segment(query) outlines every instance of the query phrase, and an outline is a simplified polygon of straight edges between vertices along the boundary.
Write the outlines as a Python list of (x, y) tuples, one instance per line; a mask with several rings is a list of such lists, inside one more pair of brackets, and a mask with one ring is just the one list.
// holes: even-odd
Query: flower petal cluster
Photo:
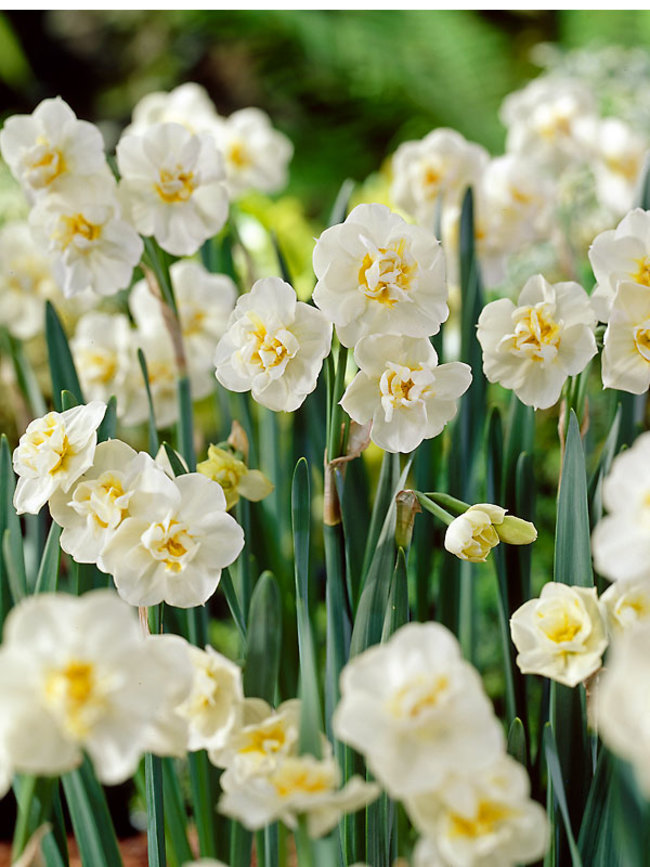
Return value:
[(241, 552), (244, 542), (242, 529), (226, 511), (225, 498), (220, 486), (198, 473), (190, 473), (171, 480), (161, 468), (154, 497), (148, 491), (136, 490), (129, 502), (129, 514), (119, 525), (102, 550), (100, 567), (112, 575), (120, 596), (132, 605), (149, 606), (164, 601), (171, 605), (186, 608), (204, 604), (217, 589), (222, 568), (231, 564)]
[(207, 460), (197, 464), (197, 472), (201, 473), (219, 484), (223, 489), (226, 499), (226, 507), (229, 511), (239, 500), (241, 496), (250, 501), (257, 502), (270, 494), (275, 486), (260, 470), (249, 470), (244, 461), (239, 459), (231, 449), (224, 449), (211, 444), (208, 449), (208, 455)]
[(294, 289), (279, 278), (272, 277), (256, 281), (250, 292), (240, 297), (228, 321), (226, 332), (218, 344), (214, 359), (217, 380), (227, 389), (237, 392), (251, 391), (253, 399), (270, 410), (291, 412), (298, 408), (315, 388), (323, 361), (331, 348), (331, 324), (319, 310), (297, 300)]
[(241, 668), (208, 645), (204, 651), (188, 644), (188, 651), (194, 674), (191, 692), (186, 699), (177, 709), (177, 713), (187, 721), (189, 728), (188, 750), (193, 751), (202, 749), (211, 750), (220, 750), (225, 744), (232, 732), (241, 725), (243, 693)]
[(457, 205), (466, 188), (476, 186), (489, 159), (487, 151), (479, 145), (469, 142), (457, 132), (451, 129), (440, 128), (432, 131), (421, 140), (405, 142), (399, 146), (392, 159), (393, 181), (390, 195), (395, 205), (414, 217), (419, 224), (430, 231), (434, 230), (435, 212), (438, 200), (442, 198), (446, 206)]
[(427, 337), (438, 332), (448, 314), (444, 259), (440, 244), (430, 231), (409, 224), (385, 206), (377, 204), (364, 204), (353, 208), (344, 223), (327, 228), (317, 241), (313, 256), (314, 271), (318, 279), (313, 295), (314, 302), (335, 325), (338, 338), (344, 346), (353, 347), (363, 336), (379, 334), (398, 334), (413, 337)]
[(572, 687), (585, 680), (601, 667), (602, 656), (608, 644), (606, 622), (594, 587), (582, 587), (553, 582), (549, 582), (543, 587), (539, 598), (531, 599), (514, 612), (510, 621), (511, 635), (518, 652), (516, 661), (522, 673), (543, 675), (565, 685)]
[[(537, 861), (548, 849), (550, 830), (545, 810), (530, 798), (530, 784), (525, 769), (508, 755), (502, 755), (493, 764), (468, 776), (451, 776), (444, 787), (435, 792), (407, 798), (406, 808), (417, 829), (424, 835), (415, 864), (438, 864), (448, 867), (512, 867)], [(422, 853), (429, 848), (432, 860), (427, 860)]]
[(182, 256), (194, 254), (204, 241), (216, 234), (224, 226), (228, 213), (228, 197), (223, 183), (224, 177), (222, 161), (209, 134), (203, 133), (195, 135), (179, 124), (163, 123), (150, 126), (140, 134), (125, 134), (117, 145), (117, 160), (121, 176), (120, 195), (133, 225), (142, 235), (155, 237), (162, 248), (173, 255)]
[(287, 185), (288, 165), (293, 154), (293, 145), (284, 134), (273, 128), (267, 114), (258, 108), (250, 107), (236, 111), (227, 118), (221, 118), (215, 128), (215, 142), (224, 159), (226, 175), (226, 184), (230, 197), (234, 199), (251, 190), (275, 194)]
[(596, 236), (589, 250), (589, 257), (597, 282), (592, 298), (593, 305), (600, 321), (609, 322), (613, 302), (619, 283), (628, 281), (650, 290), (650, 212), (635, 208), (624, 217), (615, 229), (605, 231)]
[(106, 410), (106, 405), (97, 400), (85, 405), (77, 406), (61, 413), (51, 412), (31, 422), (21, 437), (13, 455), (13, 468), (19, 477), (13, 502), (18, 514), (28, 513), (37, 514), (48, 499), (59, 489), (65, 493), (69, 491), (78, 478), (92, 465), (97, 439), (97, 430)]
[(132, 122), (124, 133), (141, 134), (153, 125), (164, 123), (174, 123), (182, 125), (191, 133), (214, 132), (220, 118), (206, 89), (195, 82), (186, 82), (168, 92), (156, 91), (145, 95), (135, 106), (132, 113)]
[(79, 317), (74, 334), (70, 342), (70, 347), (84, 394), (92, 400), (108, 401), (112, 395), (116, 395), (118, 417), (122, 416), (128, 399), (127, 395), (136, 372), (137, 362), (135, 355), (133, 332), (127, 316), (119, 313), (106, 313), (91, 311)]
[(336, 760), (329, 756), (319, 760), (310, 755), (284, 756), (266, 775), (254, 775), (242, 782), (230, 768), (222, 774), (221, 783), (224, 793), (219, 802), (219, 811), (239, 821), (249, 830), (257, 830), (278, 819), (292, 829), (297, 828), (299, 815), (305, 814), (309, 837), (316, 838), (323, 836), (335, 827), (342, 814), (358, 810), (377, 798), (380, 793), (379, 785), (368, 783), (356, 774), (340, 789), (341, 777)]
[(506, 515), (506, 510), (494, 504), (477, 504), (471, 506), (448, 526), (445, 536), (444, 543), (446, 550), (460, 558), (473, 562), (485, 562), (491, 550), (501, 541), (511, 544), (529, 544), (537, 538), (537, 531), (532, 523), (516, 517)]
[(564, 383), (568, 376), (579, 374), (597, 351), (594, 333), (596, 319), (585, 290), (574, 282), (549, 284), (541, 274), (528, 279), (519, 297), (517, 307), (506, 297), (487, 304), (479, 316), (477, 336), (483, 350), (483, 370), (488, 380), (513, 390), (521, 402), (539, 409), (549, 408), (558, 400)]
[(617, 636), (632, 628), (638, 623), (650, 621), (650, 573), (643, 577), (634, 580), (616, 581), (602, 594), (600, 598), (607, 620), (610, 635)]
[(21, 185), (30, 202), (56, 192), (63, 192), (71, 177), (92, 178), (98, 176), (107, 178), (109, 174), (105, 159), (103, 140), (98, 128), (91, 123), (77, 119), (73, 111), (60, 97), (43, 100), (31, 115), (16, 115), (7, 119), (0, 133), (0, 148), (2, 156)]
[(49, 259), (34, 241), (27, 223), (20, 221), (4, 224), (0, 230), (0, 324), (4, 325), (14, 337), (24, 340), (30, 339), (43, 331), (45, 300), (54, 298), (60, 294), (53, 275), (51, 263)]
[(4, 739), (13, 768), (18, 772), (49, 776), (67, 772), (80, 764), (84, 753), (89, 754), (100, 782), (118, 784), (134, 774), (143, 753), (162, 747), (163, 754), (183, 755), (187, 733), (182, 721), (170, 728), (165, 720), (174, 716), (174, 707), (190, 690), (192, 674), (183, 643), (173, 635), (144, 639), (135, 613), (111, 591), (97, 590), (77, 598), (66, 594), (44, 594), (26, 598), (10, 612), (5, 622), (3, 643), (0, 649), (0, 727), (7, 733)]
[(650, 289), (637, 283), (627, 282), (619, 282), (610, 308), (608, 325), (605, 332), (602, 359), (602, 377), (604, 387), (618, 389), (634, 394), (644, 394), (650, 386)]
[(614, 752), (632, 764), (640, 787), (646, 797), (650, 798), (650, 732), (648, 726), (648, 693), (647, 686), (650, 676), (650, 624), (643, 623), (617, 637), (608, 656), (608, 664), (597, 685), (596, 694), (596, 717), (600, 735), (605, 744)]
[(475, 670), (462, 659), (458, 642), (446, 628), (436, 623), (412, 624), (400, 628), (387, 643), (366, 650), (348, 663), (341, 674), (341, 700), (333, 715), (333, 729), (337, 738), (352, 746), (363, 754), (372, 772), (391, 795), (402, 798), (437, 789), (451, 772), (476, 772), (492, 763), (504, 748), (502, 731)]
[(458, 362), (438, 365), (436, 353), (428, 339), (405, 337), (394, 335), (375, 335), (361, 339), (355, 348), (354, 355), (359, 371), (344, 393), (340, 403), (354, 421), (363, 425), (372, 422), (371, 439), (382, 448), (392, 452), (410, 452), (424, 440), (438, 435), (457, 412), (456, 400), (470, 387), (471, 371), (468, 365)]
[(595, 569), (611, 581), (635, 581), (649, 575), (650, 541), (647, 530), (650, 518), (650, 433), (644, 433), (636, 439), (632, 447), (618, 455), (614, 460), (609, 475), (604, 479), (602, 491), (603, 505), (609, 514), (599, 521), (592, 534), (592, 547)]

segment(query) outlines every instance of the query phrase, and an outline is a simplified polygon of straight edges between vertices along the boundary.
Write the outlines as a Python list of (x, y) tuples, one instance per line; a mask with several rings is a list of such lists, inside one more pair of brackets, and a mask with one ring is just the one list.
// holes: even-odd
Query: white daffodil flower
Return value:
[(98, 400), (85, 405), (77, 406), (61, 413), (51, 412), (31, 422), (22, 436), (13, 454), (13, 469), (19, 477), (13, 502), (18, 514), (27, 513), (36, 514), (58, 488), (67, 493), (77, 480), (92, 464), (97, 441), (97, 430), (106, 411), (106, 405)]
[(44, 325), (44, 301), (61, 295), (54, 278), (51, 261), (34, 241), (28, 224), (24, 222), (5, 223), (0, 230), (0, 323), (6, 327), (13, 336), (23, 340), (27, 340), (42, 332)]
[(492, 548), (502, 541), (511, 544), (529, 544), (537, 538), (537, 531), (532, 523), (516, 517), (506, 515), (506, 510), (494, 504), (477, 504), (471, 506), (461, 515), (454, 519), (447, 529), (444, 541), (445, 549), (459, 558), (474, 562), (485, 562)]
[(207, 460), (197, 465), (197, 472), (201, 473), (219, 484), (222, 488), (226, 497), (227, 509), (230, 510), (239, 500), (241, 496), (253, 502), (260, 501), (271, 493), (274, 487), (273, 483), (259, 470), (250, 470), (243, 461), (236, 457), (232, 451), (220, 448), (215, 445), (210, 445), (208, 449), (208, 456)]
[(12, 764), (17, 772), (49, 776), (66, 772), (80, 765), (84, 752), (90, 756), (100, 782), (112, 785), (132, 777), (143, 754), (155, 745), (173, 746), (172, 753), (182, 754), (187, 734), (179, 717), (173, 739), (165, 720), (190, 689), (192, 677), (191, 666), (181, 642), (171, 635), (144, 640), (136, 614), (111, 591), (98, 590), (77, 598), (66, 594), (44, 594), (26, 598), (12, 610), (5, 621), (4, 640), (0, 650), (0, 729), (8, 725), (7, 746)]
[(439, 243), (430, 231), (409, 224), (385, 206), (377, 204), (363, 204), (353, 208), (344, 223), (327, 228), (317, 241), (313, 255), (314, 270), (318, 280), (313, 293), (313, 301), (335, 325), (338, 338), (344, 346), (354, 347), (363, 336), (389, 333), (415, 337), (427, 337), (438, 332), (448, 315), (444, 257)]
[(144, 452), (137, 453), (124, 442), (114, 439), (99, 444), (95, 451), (92, 465), (76, 481), (73, 487), (66, 492), (59, 490), (52, 495), (49, 502), (50, 511), (54, 519), (63, 529), (60, 541), (61, 547), (79, 563), (97, 563), (103, 569), (101, 555), (104, 547), (120, 525), (130, 514), (130, 502), (137, 491), (140, 499), (148, 496), (154, 500), (166, 485), (166, 481), (160, 482), (165, 472)]
[(125, 131), (125, 133), (141, 134), (150, 127), (162, 123), (174, 123), (182, 125), (191, 133), (213, 132), (220, 118), (210, 97), (205, 88), (195, 82), (186, 82), (168, 92), (153, 92), (146, 95), (137, 103), (132, 112), (132, 123)]
[[(226, 330), (226, 324), (237, 299), (237, 287), (229, 276), (211, 273), (198, 263), (182, 259), (170, 267), (170, 276), (177, 306), (185, 351), (191, 373), (202, 370), (208, 370), (212, 379), (212, 361), (217, 343)], [(156, 339), (165, 329), (163, 307), (160, 301), (152, 295), (145, 281), (140, 281), (133, 286), (129, 298), (129, 307), (140, 334)]]
[(243, 711), (243, 690), (241, 668), (208, 645), (204, 650), (188, 645), (188, 650), (194, 671), (192, 690), (186, 700), (177, 708), (177, 712), (187, 721), (189, 728), (188, 750), (193, 751), (202, 749), (211, 750), (219, 750), (223, 748), (232, 732), (240, 727)]
[(650, 433), (644, 433), (636, 439), (632, 447), (618, 455), (614, 460), (610, 471), (603, 484), (602, 494), (604, 507), (609, 513), (598, 522), (592, 534), (592, 546), (595, 568), (600, 574), (613, 581), (633, 581), (649, 575), (650, 541), (647, 530), (650, 520)]
[(643, 622), (614, 640), (606, 669), (600, 678), (596, 690), (596, 720), (599, 734), (606, 745), (615, 753), (630, 763), (634, 769), (639, 785), (646, 798), (650, 798), (650, 732), (648, 726), (648, 684), (650, 677), (650, 624)]
[(606, 622), (597, 597), (596, 589), (549, 582), (543, 587), (539, 598), (531, 599), (514, 612), (510, 621), (511, 635), (518, 652), (516, 662), (522, 673), (543, 675), (565, 685), (573, 687), (585, 680), (601, 667), (602, 656), (608, 644)]
[(451, 775), (438, 790), (406, 799), (405, 806), (416, 828), (431, 841), (444, 865), (471, 865), (475, 867), (512, 867), (533, 862), (543, 857), (549, 845), (550, 829), (545, 810), (530, 798), (530, 783), (525, 769), (508, 755), (502, 755), (491, 765), (466, 775)]
[(139, 262), (143, 251), (143, 242), (131, 225), (123, 220), (114, 191), (102, 182), (95, 184), (92, 179), (74, 177), (63, 192), (39, 201), (30, 214), (30, 224), (36, 238), (51, 257), (55, 279), (66, 297), (74, 296), (89, 288), (99, 295), (112, 295), (129, 286), (134, 268)]
[(589, 257), (597, 282), (592, 298), (592, 303), (600, 321), (608, 322), (613, 301), (620, 282), (632, 282), (644, 287), (650, 292), (650, 212), (635, 208), (626, 215), (615, 229), (603, 232), (596, 236), (589, 250)]
[(607, 388), (614, 388), (635, 394), (644, 394), (650, 386), (650, 288), (636, 283), (620, 281), (610, 307), (608, 324), (605, 332), (602, 359), (602, 373), (603, 385)]
[(332, 326), (321, 311), (298, 300), (294, 289), (279, 278), (272, 277), (256, 281), (250, 292), (240, 297), (228, 321), (226, 332), (219, 342), (214, 359), (216, 377), (225, 388), (237, 392), (251, 391), (253, 399), (270, 410), (292, 412), (298, 408), (315, 388), (323, 361), (330, 351)]
[(221, 777), (221, 785), (224, 793), (219, 802), (218, 811), (238, 820), (248, 829), (257, 830), (278, 819), (293, 830), (298, 826), (298, 816), (305, 816), (309, 837), (319, 838), (334, 828), (343, 814), (356, 811), (377, 798), (381, 790), (375, 783), (368, 783), (356, 774), (340, 790), (341, 775), (336, 761), (330, 756), (319, 760), (310, 755), (282, 756), (272, 770), (265, 774), (257, 774), (243, 779), (228, 767)]
[(354, 350), (355, 361), (360, 369), (340, 400), (341, 405), (354, 421), (362, 425), (372, 422), (370, 437), (380, 447), (391, 452), (411, 452), (425, 439), (437, 436), (457, 412), (457, 401), (470, 385), (472, 373), (468, 365), (456, 361), (438, 366), (436, 353), (428, 339), (403, 337), (392, 335), (376, 335), (361, 339)]
[(293, 699), (284, 702), (274, 709), (260, 698), (246, 698), (243, 702), (238, 726), (234, 727), (223, 746), (210, 748), (209, 753), (210, 761), (218, 767), (229, 768), (238, 779), (246, 779), (251, 776), (259, 775), (264, 776), (274, 769), (283, 756), (297, 756), (300, 725), (301, 701)]
[(610, 635), (618, 636), (641, 622), (650, 621), (650, 572), (643, 577), (632, 580), (616, 581), (601, 595), (600, 600), (605, 611)]
[(336, 737), (362, 753), (373, 773), (392, 796), (401, 798), (437, 789), (450, 772), (473, 772), (492, 763), (503, 750), (503, 736), (500, 725), (484, 692), (477, 672), (462, 659), (458, 643), (449, 630), (437, 623), (412, 623), (401, 628), (384, 644), (373, 647), (357, 656), (346, 665), (341, 674), (341, 700), (334, 713), (333, 728)]
[(405, 142), (399, 146), (392, 159), (393, 180), (391, 190), (391, 199), (396, 206), (414, 217), (420, 225), (429, 231), (433, 231), (436, 211), (440, 198), (446, 207), (458, 205), (467, 187), (477, 187), (489, 159), (488, 152), (481, 146), (467, 141), (461, 134), (451, 129), (441, 128), (432, 131), (421, 140)]
[(288, 165), (293, 154), (293, 145), (285, 135), (273, 128), (267, 114), (258, 108), (250, 107), (235, 112), (226, 118), (220, 118), (214, 129), (215, 141), (225, 163), (227, 189), (231, 198), (236, 198), (247, 191), (254, 190), (266, 193), (276, 193), (287, 185)]
[(163, 249), (175, 256), (188, 256), (194, 254), (207, 239), (214, 236), (223, 226), (228, 214), (228, 197), (223, 183), (224, 175), (223, 165), (211, 136), (205, 133), (194, 135), (181, 125), (173, 123), (164, 123), (149, 127), (140, 134), (125, 134), (117, 145), (117, 160), (121, 176), (120, 195), (133, 225), (144, 236), (153, 236)]
[(164, 601), (171, 605), (184, 608), (202, 605), (212, 596), (218, 585), (223, 567), (231, 564), (241, 552), (244, 542), (242, 529), (226, 511), (225, 497), (220, 486), (198, 473), (187, 474), (172, 480), (161, 469), (158, 495), (152, 498), (147, 491), (135, 491), (129, 502), (129, 513), (106, 543), (101, 556), (101, 568), (113, 576), (119, 595), (132, 605), (149, 606)]
[(19, 181), (30, 203), (43, 196), (66, 191), (67, 184), (70, 178), (83, 178), (100, 177), (105, 183), (112, 184), (112, 178), (105, 159), (103, 139), (97, 127), (88, 122), (77, 119), (73, 111), (61, 98), (43, 100), (31, 115), (15, 115), (6, 120), (0, 134), (0, 149), (15, 178)]
[(123, 314), (114, 314), (91, 311), (81, 316), (77, 323), (74, 335), (70, 341), (70, 347), (83, 391), (88, 398), (107, 402), (114, 394), (117, 400), (118, 416), (122, 417), (134, 365), (138, 364), (135, 358), (134, 333), (127, 316)]
[(560, 170), (572, 163), (584, 160), (584, 146), (575, 127), (581, 119), (596, 115), (595, 97), (580, 81), (544, 78), (533, 81), (521, 90), (508, 95), (502, 104), (501, 119), (508, 130), (506, 145), (507, 152), (522, 154), (550, 169)]
[(517, 307), (506, 297), (487, 304), (479, 316), (477, 336), (483, 351), (483, 370), (488, 380), (513, 390), (522, 402), (537, 409), (545, 409), (557, 402), (566, 379), (581, 372), (597, 351), (594, 333), (596, 319), (585, 291), (577, 283), (569, 282), (550, 285), (541, 274), (528, 279), (519, 297)]

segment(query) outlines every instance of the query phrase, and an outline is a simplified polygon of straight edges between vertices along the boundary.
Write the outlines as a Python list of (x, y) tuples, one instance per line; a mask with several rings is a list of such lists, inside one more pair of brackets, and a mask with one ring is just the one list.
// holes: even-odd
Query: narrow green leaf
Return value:
[(24, 351), (22, 342), (13, 337), (6, 332), (8, 346), (11, 356), (18, 385), (34, 417), (40, 417), (46, 414), (47, 408), (37, 377), (29, 360)]
[(390, 588), (381, 638), (382, 642), (386, 641), (395, 631), (408, 622), (409, 618), (408, 591), (408, 582), (406, 556), (404, 549), (400, 547), (397, 552)]
[(80, 769), (64, 774), (61, 778), (75, 836), (79, 849), (82, 864), (94, 867), (122, 867), (122, 862), (110, 814), (102, 788), (95, 778), (90, 762), (86, 757)]
[(148, 405), (148, 432), (149, 438), (148, 445), (149, 453), (153, 458), (157, 455), (159, 447), (159, 441), (152, 396), (151, 391), (146, 359), (141, 348), (138, 348), (137, 355), (144, 382)]
[[(22, 543), (19, 536), (17, 546), (16, 543), (15, 531), (6, 528), (2, 537), (2, 555), (8, 584), (12, 599), (14, 605), (18, 604), (27, 594), (26, 578), (24, 572), (24, 562), (22, 556)], [(21, 573), (21, 564), (23, 570)]]
[(230, 611), (238, 630), (243, 647), (246, 647), (247, 641), (247, 632), (246, 623), (232, 579), (228, 568), (224, 568), (221, 575), (220, 584)]
[(614, 867), (618, 859), (611, 847), (612, 839), (612, 829), (611, 825), (612, 813), (610, 800), (612, 792), (613, 765), (611, 756), (605, 747), (601, 747), (594, 776), (587, 800), (578, 838), (578, 844), (584, 863), (593, 867), (599, 864), (599, 854), (604, 847), (608, 847), (608, 860), (602, 866)]
[(589, 587), (593, 586), (593, 579), (586, 477), (584, 453), (577, 421), (575, 414), (571, 412), (566, 442), (561, 481), (558, 496), (554, 570), (554, 581), (568, 584)]
[(182, 462), (177, 452), (165, 441), (163, 441), (162, 445), (165, 451), (175, 477), (178, 477), (187, 473), (188, 471)]
[(216, 826), (214, 811), (214, 793), (216, 789), (216, 768), (210, 763), (206, 752), (202, 750), (189, 753), (187, 759), (190, 777), (190, 784), (194, 817), (199, 844), (200, 857), (217, 858)]
[(320, 733), (322, 730), (322, 718), (319, 691), (319, 681), (309, 609), (309, 557), (311, 506), (310, 492), (309, 467), (305, 458), (299, 458), (293, 473), (291, 505), (296, 596), (296, 607), (300, 665), (300, 690), (302, 701), (300, 739), (300, 747), (302, 752), (312, 753), (318, 759), (321, 755)]
[(194, 472), (196, 468), (196, 459), (194, 445), (193, 406), (192, 402), (190, 378), (186, 375), (179, 378), (178, 385), (179, 417), (177, 425), (178, 450), (185, 460), (190, 472)]
[(52, 391), (55, 409), (62, 412), (61, 393), (65, 389), (71, 392), (79, 403), (85, 403), (83, 394), (65, 332), (54, 307), (48, 300), (46, 304), (45, 331), (48, 352), (48, 356), (52, 382)]
[[(412, 462), (408, 460), (393, 489), (376, 547), (366, 578), (361, 595), (353, 628), (350, 646), (350, 657), (357, 654), (380, 641), (382, 633), (395, 560), (395, 539), (396, 508), (395, 497), (403, 488)], [(399, 456), (393, 454), (392, 458), (397, 460), (396, 466), (399, 467)]]
[(379, 540), (386, 517), (396, 494), (397, 480), (399, 476), (399, 457), (384, 451), (378, 483), (374, 499), (370, 525), (368, 532), (362, 570), (362, 577), (361, 590), (372, 561), (376, 554)]
[(261, 575), (256, 584), (252, 595), (248, 622), (246, 663), (244, 669), (244, 691), (246, 696), (262, 698), (270, 704), (274, 704), (281, 655), (282, 639), (282, 610), (280, 592), (277, 581), (271, 572), (267, 571)]
[[(326, 571), (326, 605), (327, 627), (325, 684), (325, 722), (328, 738), (334, 740), (331, 725), (331, 718), (340, 698), (339, 683), (340, 673), (348, 658), (351, 626), (345, 601), (345, 548), (343, 532), (343, 525), (340, 523), (333, 526), (323, 525), (323, 531)], [(342, 755), (341, 748), (337, 748), (337, 757), (341, 760)]]
[(117, 422), (117, 402), (115, 396), (111, 396), (108, 402), (106, 411), (102, 421), (97, 431), (97, 439), (98, 443), (106, 441), (115, 438)]
[(552, 782), (554, 797), (561, 814), (572, 860), (572, 867), (582, 867), (582, 860), (576, 843), (571, 825), (560, 764), (554, 735), (550, 723), (545, 723), (543, 739), (546, 760), (549, 776)]
[(187, 817), (181, 788), (173, 758), (162, 758), (163, 784), (163, 793), (165, 809), (165, 824), (168, 843), (168, 851), (170, 863), (173, 859), (181, 867), (186, 863), (193, 860), (193, 854), (188, 841), (186, 827)]
[(509, 729), (507, 743), (507, 752), (521, 764), (525, 767), (527, 766), (527, 759), (526, 736), (523, 724), (520, 718), (515, 717), (512, 722)]
[(79, 402), (77, 398), (70, 390), (64, 389), (61, 393), (61, 398), (60, 402), (63, 411), (79, 406)]
[(59, 570), (61, 551), (59, 541), (63, 529), (53, 522), (50, 528), (39, 566), (34, 592), (35, 594), (40, 593), (56, 591), (58, 584)]
[(166, 867), (166, 853), (164, 823), (163, 780), (161, 758), (148, 753), (144, 756), (145, 768), (147, 820), (148, 862), (149, 867)]

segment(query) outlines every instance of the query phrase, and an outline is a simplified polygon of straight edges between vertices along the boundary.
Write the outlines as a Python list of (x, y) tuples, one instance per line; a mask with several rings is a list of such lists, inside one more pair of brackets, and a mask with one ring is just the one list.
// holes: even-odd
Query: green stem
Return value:
[(308, 835), (306, 821), (302, 816), (299, 820), (298, 826), (295, 832), (295, 838), (297, 854), (297, 863), (302, 867), (316, 867), (312, 841)]
[(440, 492), (426, 492), (425, 496), (431, 499), (439, 505), (456, 512), (462, 514), (469, 509), (471, 504), (467, 503), (448, 494)]
[(451, 524), (454, 519), (452, 515), (424, 494), (419, 492), (415, 492), (419, 503), (424, 509), (432, 514), (448, 526)]
[(163, 788), (162, 766), (160, 758), (147, 752), (145, 756), (145, 774), (147, 813), (147, 834), (149, 867), (166, 867), (166, 849), (165, 845)]
[(339, 403), (344, 391), (345, 375), (347, 365), (348, 351), (347, 347), (340, 345), (338, 351), (334, 381), (331, 395), (331, 411), (328, 428), (327, 453), (329, 461), (340, 456), (343, 440), (341, 429), (343, 414), (343, 410)]

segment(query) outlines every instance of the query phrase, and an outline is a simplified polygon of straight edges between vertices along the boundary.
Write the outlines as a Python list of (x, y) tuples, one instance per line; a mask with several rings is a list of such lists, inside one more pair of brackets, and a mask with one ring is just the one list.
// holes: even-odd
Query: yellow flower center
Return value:
[(632, 280), (639, 284), (650, 288), (650, 257), (645, 257), (634, 260), (638, 266), (637, 271), (630, 274)]
[(409, 409), (432, 395), (432, 386), (435, 378), (430, 371), (419, 368), (410, 368), (406, 366), (388, 362), (379, 382), (380, 398), (386, 421), (391, 422), (395, 409)]
[(617, 155), (606, 155), (604, 161), (609, 170), (616, 174), (620, 175), (626, 180), (630, 182), (635, 181), (639, 173), (640, 167), (639, 160), (631, 154), (619, 154)]
[(511, 808), (497, 802), (486, 800), (480, 800), (475, 815), (470, 817), (462, 816), (452, 812), (449, 817), (451, 826), (450, 831), (452, 836), (476, 839), (493, 833), (501, 823), (518, 814)]
[(182, 165), (178, 164), (174, 169), (161, 169), (159, 173), (159, 182), (155, 184), (155, 188), (161, 199), (168, 204), (183, 202), (188, 201), (196, 188), (195, 177), (193, 172), (184, 171)]
[(577, 614), (566, 607), (554, 608), (549, 611), (540, 611), (537, 616), (543, 621), (540, 625), (542, 630), (549, 639), (555, 643), (559, 644), (571, 642), (582, 629), (582, 621)]
[(64, 726), (74, 737), (81, 738), (87, 735), (90, 727), (89, 712), (98, 702), (95, 692), (96, 682), (94, 667), (91, 663), (72, 659), (62, 668), (51, 671), (46, 678), (45, 693), (48, 704), (62, 716)]
[(643, 357), (645, 361), (650, 362), (650, 320), (647, 320), (634, 330), (634, 343), (638, 353)]
[(418, 270), (417, 263), (408, 250), (406, 239), (401, 239), (392, 243), (387, 247), (379, 247), (376, 251), (367, 253), (362, 262), (358, 275), (359, 290), (367, 297), (391, 308), (399, 301), (405, 299)]
[(241, 141), (235, 141), (230, 144), (227, 153), (227, 161), (237, 169), (242, 170), (251, 165), (252, 161), (248, 152), (244, 145)]
[(187, 529), (186, 525), (172, 518), (152, 525), (144, 532), (141, 538), (141, 542), (155, 560), (161, 561), (165, 565), (165, 570), (175, 573), (179, 573), (183, 571), (197, 546)]
[(247, 731), (242, 732), (242, 738), (243, 742), (238, 751), (243, 754), (249, 754), (254, 753), (262, 755), (272, 755), (280, 751), (284, 746), (286, 742), (286, 731), (281, 721), (267, 726), (260, 726)]
[(560, 343), (560, 325), (553, 318), (546, 303), (541, 302), (533, 306), (527, 306), (516, 311), (514, 332), (512, 336), (512, 349), (516, 354), (525, 356), (534, 361), (550, 361), (556, 356)]
[(388, 708), (392, 715), (400, 719), (406, 719), (415, 720), (423, 714), (437, 707), (449, 688), (448, 676), (440, 675), (432, 679), (421, 676), (414, 678), (399, 688), (391, 697), (388, 703)]
[(272, 370), (286, 363), (295, 356), (299, 348), (299, 344), (295, 336), (286, 329), (282, 328), (270, 333), (261, 318), (253, 312), (248, 312), (248, 319), (252, 327), (249, 331), (247, 343), (244, 354), (245, 360), (265, 371)]
[(45, 472), (50, 475), (65, 471), (67, 459), (72, 455), (64, 424), (60, 421), (56, 413), (48, 413), (33, 430), (26, 433), (21, 440), (18, 453), (20, 462), (36, 473)]
[(61, 249), (67, 249), (73, 242), (77, 246), (82, 248), (99, 239), (101, 235), (102, 226), (90, 223), (81, 213), (72, 216), (62, 215), (58, 221), (57, 226), (51, 238), (59, 245)]
[(80, 482), (76, 487), (70, 505), (80, 515), (90, 517), (101, 529), (115, 529), (128, 515), (128, 504), (131, 494), (124, 491), (121, 479), (111, 472), (104, 472), (95, 480)]
[(302, 759), (289, 759), (271, 777), (271, 781), (277, 793), (282, 799), (297, 793), (314, 794), (327, 792), (333, 789), (333, 781), (331, 773), (323, 768), (313, 766), (310, 762), (307, 766)]
[(61, 150), (52, 147), (44, 137), (39, 137), (35, 146), (29, 150), (23, 158), (23, 163), (28, 183), (35, 189), (42, 189), (48, 186), (67, 169)]

